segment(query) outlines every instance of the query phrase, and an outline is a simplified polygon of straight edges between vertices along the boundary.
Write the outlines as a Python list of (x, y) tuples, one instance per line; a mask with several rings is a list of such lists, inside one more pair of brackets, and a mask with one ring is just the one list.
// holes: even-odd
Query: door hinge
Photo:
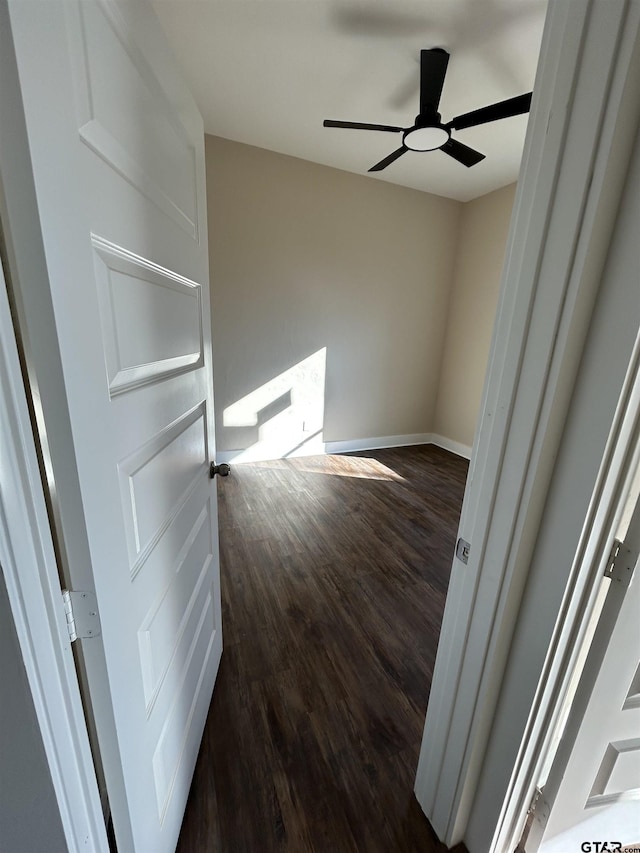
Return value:
[(90, 592), (63, 590), (62, 595), (69, 637), (71, 642), (81, 639), (87, 639), (101, 635), (101, 629), (96, 596)]
[(525, 853), (527, 843), (535, 824), (535, 837), (541, 839), (543, 833), (550, 813), (550, 807), (544, 796), (544, 788), (536, 787), (529, 807), (523, 832), (517, 847), (518, 853)]
[(635, 565), (631, 549), (619, 540), (615, 539), (608, 559), (605, 566), (604, 575), (609, 578), (614, 582), (621, 583), (625, 586), (629, 586)]
[(455, 555), (460, 561), (466, 565), (468, 562), (471, 547), (470, 543), (463, 539), (459, 538), (456, 545)]

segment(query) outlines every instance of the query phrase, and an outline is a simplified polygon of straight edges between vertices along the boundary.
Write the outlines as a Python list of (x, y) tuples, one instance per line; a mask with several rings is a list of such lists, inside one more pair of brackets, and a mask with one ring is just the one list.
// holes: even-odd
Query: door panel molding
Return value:
[[(136, 189), (155, 204), (195, 240), (199, 239), (198, 224), (196, 152), (185, 129), (178, 121), (150, 64), (129, 34), (123, 12), (116, 4), (100, 0), (90, 5), (79, 1), (65, 4), (71, 56), (75, 72), (74, 77), (79, 134), (84, 143)], [(138, 89), (139, 111), (138, 139), (126, 139), (122, 126), (118, 127), (118, 97), (117, 84)], [(117, 57), (122, 80), (113, 80), (113, 76), (98, 65), (108, 49)], [(161, 140), (164, 147), (163, 155), (150, 162), (147, 155), (152, 149), (152, 138), (155, 145)], [(188, 196), (178, 197), (180, 183), (189, 187)], [(123, 79), (128, 70), (128, 80)]]
[[(95, 254), (96, 283), (99, 297), (106, 368), (110, 395), (114, 396), (183, 372), (200, 368), (204, 365), (201, 285), (93, 234), (91, 238)], [(153, 339), (145, 340), (144, 331), (150, 316), (154, 318), (154, 328), (160, 331)], [(165, 351), (157, 349), (160, 343)]]
[[(118, 472), (132, 579), (136, 575), (158, 542), (187, 501), (206, 471), (208, 460), (207, 418), (206, 401), (202, 401), (118, 464)], [(170, 471), (170, 482), (167, 483), (166, 470)], [(147, 508), (142, 515), (143, 504)]]
[(600, 766), (597, 776), (584, 808), (591, 808), (622, 801), (636, 801), (640, 799), (640, 783), (632, 788), (621, 788), (613, 779), (614, 775), (630, 775), (634, 772), (636, 777), (640, 774), (640, 737), (611, 742), (607, 747)]
[[(202, 718), (197, 721), (198, 727), (203, 724), (209, 704), (208, 696), (203, 699), (202, 685), (208, 668), (212, 660), (215, 640), (214, 617), (214, 605), (211, 592), (208, 592), (198, 621), (193, 640), (188, 652), (181, 680), (177, 686), (173, 703), (164, 723), (152, 760), (160, 821), (164, 822), (173, 789), (178, 783), (182, 788), (185, 799), (191, 784), (191, 771), (180, 780), (179, 771), (183, 761), (189, 733), (197, 717)], [(193, 697), (183, 730), (175, 728), (179, 725), (183, 690), (185, 695)], [(189, 682), (195, 682), (192, 687), (188, 687)]]
[[(211, 533), (208, 513), (205, 507), (198, 518), (194, 529), (182, 550), (175, 574), (159, 601), (154, 602), (139, 628), (138, 635), (147, 717), (151, 714), (157, 697), (171, 669), (181, 671), (187, 654), (180, 654), (182, 639), (194, 613), (211, 563)], [(182, 604), (182, 609), (177, 611), (169, 595), (181, 572), (194, 577), (189, 586), (190, 595)], [(202, 555), (196, 550), (198, 546), (205, 551)]]

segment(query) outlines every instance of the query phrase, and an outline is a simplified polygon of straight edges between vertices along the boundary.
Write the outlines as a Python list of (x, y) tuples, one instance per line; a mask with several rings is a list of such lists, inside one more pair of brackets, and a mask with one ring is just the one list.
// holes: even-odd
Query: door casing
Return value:
[[(465, 838), (476, 803), (487, 750), (525, 588), (580, 363), (635, 140), (640, 101), (638, 65), (640, 4), (634, 0), (553, 2), (549, 5), (523, 160), (509, 236), (498, 310), (459, 534), (472, 545), (468, 566), (454, 559), (416, 781), (415, 794), (440, 838), (451, 847)], [(506, 791), (493, 791), (492, 809), (484, 809), (482, 837), (489, 845)]]

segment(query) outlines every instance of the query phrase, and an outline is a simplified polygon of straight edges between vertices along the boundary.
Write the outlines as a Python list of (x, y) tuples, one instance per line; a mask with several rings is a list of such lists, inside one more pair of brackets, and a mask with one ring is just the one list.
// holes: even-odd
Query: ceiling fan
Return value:
[(463, 129), (521, 114), (527, 113), (530, 108), (532, 93), (523, 94), (458, 116), (447, 123), (442, 123), (438, 108), (449, 59), (449, 53), (441, 48), (421, 50), (420, 91), (420, 111), (413, 126), (406, 128), (386, 125), (330, 120), (325, 120), (322, 126), (403, 133), (402, 145), (367, 171), (372, 172), (381, 171), (408, 151), (430, 151), (439, 149), (466, 167), (471, 167), (484, 159), (485, 155), (452, 138), (451, 131)]

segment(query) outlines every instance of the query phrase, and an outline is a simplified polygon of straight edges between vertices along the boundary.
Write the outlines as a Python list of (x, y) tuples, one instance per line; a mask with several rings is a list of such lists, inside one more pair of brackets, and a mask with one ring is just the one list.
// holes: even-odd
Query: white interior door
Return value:
[[(215, 489), (207, 471), (214, 449), (203, 125), (196, 106), (179, 79), (155, 16), (146, 3), (97, 0), (14, 1), (10, 11), (64, 385), (59, 396), (65, 413), (43, 412), (53, 433), (66, 417), (70, 428), (72, 453), (63, 460), (52, 451), (52, 469), (77, 471), (78, 505), (73, 508), (61, 493), (59, 510), (70, 578), (76, 588), (96, 590), (102, 630), (101, 638), (82, 640), (93, 707), (119, 851), (159, 853), (174, 850), (222, 649)], [(90, 566), (72, 559), (76, 541), (86, 536)]]
[(539, 853), (566, 853), (580, 850), (585, 842), (608, 842), (609, 851), (640, 842), (640, 571), (637, 564), (640, 545), (640, 501), (638, 501), (625, 541), (611, 579), (609, 589), (561, 740), (544, 788), (544, 794), (551, 804)]

